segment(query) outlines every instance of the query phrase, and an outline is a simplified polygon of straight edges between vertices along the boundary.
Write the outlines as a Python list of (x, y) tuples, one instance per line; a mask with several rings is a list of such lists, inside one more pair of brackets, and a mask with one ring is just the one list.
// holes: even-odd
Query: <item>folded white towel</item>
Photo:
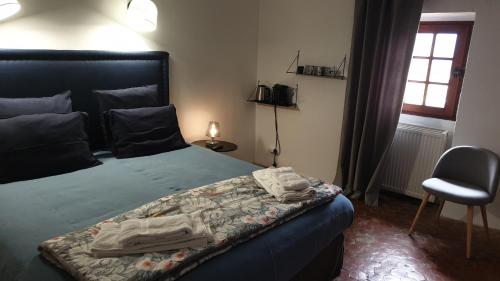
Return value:
[(192, 235), (193, 232), (191, 218), (184, 214), (168, 216), (143, 219), (133, 219), (125, 221), (120, 224), (121, 230), (117, 240), (125, 247), (129, 247), (138, 244), (143, 244), (158, 241), (158, 238), (165, 240), (176, 240), (184, 238), (188, 235)]
[(260, 187), (264, 188), (267, 192), (275, 197), (279, 201), (285, 203), (295, 202), (299, 201), (308, 200), (314, 198), (315, 194), (315, 190), (309, 186), (305, 189), (297, 191), (293, 190), (285, 190), (283, 186), (281, 185), (275, 172), (274, 169), (264, 169), (253, 172), (253, 176), (256, 182)]
[(277, 176), (279, 182), (283, 188), (284, 190), (291, 191), (298, 191), (303, 190), (309, 187), (310, 187), (310, 183), (306, 180), (300, 176), (294, 173), (282, 173)]
[[(191, 233), (182, 235), (178, 233), (173, 236), (150, 235), (150, 231), (148, 235), (136, 235), (136, 243), (129, 241), (135, 241), (128, 239), (133, 236), (124, 235), (122, 231), (122, 227), (127, 221), (120, 223), (112, 223), (102, 224), (101, 229), (94, 239), (90, 246), (90, 253), (99, 258), (108, 257), (114, 257), (133, 254), (157, 252), (187, 248), (192, 248), (203, 247), (213, 240), (212, 231), (204, 224), (199, 216), (189, 217), (191, 224)], [(167, 217), (160, 217), (156, 218), (151, 218), (141, 219), (144, 221), (153, 220), (155, 225), (154, 229), (159, 229), (158, 225), (162, 223), (157, 219), (163, 219), (164, 221), (171, 222), (171, 218)], [(123, 241), (128, 241), (129, 245), (126, 246), (119, 241), (125, 237), (129, 237)], [(130, 227), (127, 231), (129, 233), (138, 233)], [(131, 225), (137, 225), (135, 222)], [(144, 222), (141, 222), (141, 228)], [(163, 232), (168, 232), (168, 230), (164, 230)], [(168, 229), (168, 225), (164, 229)]]

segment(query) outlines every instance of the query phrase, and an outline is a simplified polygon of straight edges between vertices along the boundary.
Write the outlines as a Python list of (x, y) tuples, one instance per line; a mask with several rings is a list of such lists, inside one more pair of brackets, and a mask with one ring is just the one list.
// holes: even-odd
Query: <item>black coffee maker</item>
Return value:
[(277, 84), (276, 83), (273, 87), (271, 104), (275, 104), (281, 106), (290, 106), (294, 105), (293, 100), (294, 93), (293, 89), (285, 85)]

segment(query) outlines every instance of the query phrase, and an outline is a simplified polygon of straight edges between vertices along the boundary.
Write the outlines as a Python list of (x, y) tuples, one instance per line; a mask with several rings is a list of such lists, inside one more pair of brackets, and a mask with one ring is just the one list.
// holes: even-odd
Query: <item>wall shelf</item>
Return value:
[(343, 76), (323, 76), (313, 75), (303, 74), (291, 72), (287, 72), (287, 73), (291, 73), (300, 76), (312, 77), (321, 78), (331, 79), (342, 80), (347, 80), (347, 77)]
[[(347, 56), (346, 54), (338, 66), (329, 67), (309, 65), (305, 66), (300, 64), (300, 50), (298, 50), (297, 54), (288, 68), (286, 73), (290, 74), (294, 74), (300, 76), (307, 76), (312, 77), (332, 79), (341, 80), (347, 80), (345, 73), (346, 61)], [(310, 70), (308, 74), (306, 70), (308, 67), (321, 69), (318, 71), (314, 70)], [(328, 69), (325, 74), (325, 68)], [(296, 68), (293, 71), (292, 68)], [(316, 71), (318, 73), (312, 73)]]
[[(287, 109), (289, 110), (300, 111), (300, 110), (296, 103), (295, 105), (289, 106), (282, 106), (278, 105), (277, 108)], [(267, 103), (261, 102), (254, 100), (247, 100), (247, 102), (251, 102), (256, 104), (268, 107), (274, 107), (274, 104)]]

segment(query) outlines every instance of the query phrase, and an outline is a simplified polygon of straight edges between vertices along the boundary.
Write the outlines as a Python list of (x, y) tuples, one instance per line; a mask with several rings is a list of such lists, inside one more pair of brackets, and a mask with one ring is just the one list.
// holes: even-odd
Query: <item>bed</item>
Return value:
[[(67, 89), (72, 89), (73, 109), (89, 112), (88, 131), (90, 144), (103, 165), (62, 175), (5, 184), (0, 184), (0, 275), (2, 280), (73, 280), (69, 275), (53, 266), (38, 255), (37, 245), (46, 239), (85, 227), (135, 208), (163, 196), (226, 179), (249, 174), (261, 167), (195, 146), (155, 155), (128, 159), (117, 159), (104, 150), (104, 138), (98, 126), (96, 100), (89, 94), (91, 89), (123, 88), (154, 83), (158, 85), (162, 100), (165, 104), (169, 104), (169, 79), (168, 52), (127, 53), (84, 51), (4, 50), (0, 54), (0, 97), (43, 97)], [(330, 280), (341, 272), (343, 252), (343, 231), (351, 225), (353, 218), (353, 207), (348, 199), (340, 194), (334, 201), (316, 208), (245, 243), (202, 264), (178, 280)]]

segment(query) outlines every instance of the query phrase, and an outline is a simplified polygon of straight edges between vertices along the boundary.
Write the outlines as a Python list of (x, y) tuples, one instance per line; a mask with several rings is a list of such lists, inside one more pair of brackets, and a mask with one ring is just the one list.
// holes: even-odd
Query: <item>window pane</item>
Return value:
[(438, 57), (453, 58), (456, 42), (457, 38), (457, 34), (450, 34), (440, 33), (436, 35), (436, 39), (433, 56)]
[(449, 83), (450, 78), (451, 74), (452, 60), (437, 60), (435, 58), (432, 62), (430, 75), (429, 80), (429, 81), (434, 82)]
[(416, 40), (414, 46), (413, 52), (413, 56), (430, 56), (432, 46), (432, 42), (434, 34), (432, 33), (417, 33)]
[(429, 84), (428, 86), (426, 99), (425, 104), (427, 106), (442, 108), (444, 108), (445, 107), (448, 88), (448, 86), (432, 84)]
[(423, 83), (407, 82), (404, 97), (404, 103), (417, 105), (421, 105), (423, 104), (423, 100), (425, 88), (425, 84)]
[(428, 68), (429, 60), (427, 59), (415, 59), (415, 58), (411, 60), (411, 63), (408, 78), (409, 80), (426, 81)]

